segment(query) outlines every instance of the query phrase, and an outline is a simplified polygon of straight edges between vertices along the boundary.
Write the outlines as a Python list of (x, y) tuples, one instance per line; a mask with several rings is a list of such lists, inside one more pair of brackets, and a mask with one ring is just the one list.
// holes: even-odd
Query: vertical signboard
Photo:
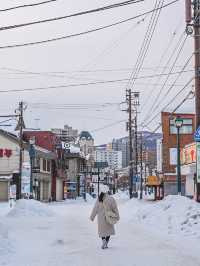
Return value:
[(196, 143), (196, 147), (197, 161), (197, 183), (200, 183), (200, 142), (198, 142)]

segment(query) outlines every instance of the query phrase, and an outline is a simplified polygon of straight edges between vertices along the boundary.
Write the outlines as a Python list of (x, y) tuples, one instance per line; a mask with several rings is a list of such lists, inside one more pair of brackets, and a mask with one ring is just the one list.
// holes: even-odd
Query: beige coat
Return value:
[(112, 225), (106, 222), (104, 207), (105, 205), (105, 209), (113, 211), (118, 217), (119, 219), (119, 214), (116, 202), (114, 198), (106, 194), (103, 201), (104, 203), (104, 206), (102, 202), (99, 202), (99, 200), (97, 200), (95, 205), (92, 211), (90, 218), (93, 222), (97, 214), (98, 230), (99, 237), (104, 237), (108, 236), (113, 235), (115, 234), (115, 230), (114, 225)]

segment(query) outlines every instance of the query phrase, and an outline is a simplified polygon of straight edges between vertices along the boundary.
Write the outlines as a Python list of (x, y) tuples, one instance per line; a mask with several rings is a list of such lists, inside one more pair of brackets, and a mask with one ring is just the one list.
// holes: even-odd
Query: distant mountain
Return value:
[(160, 133), (152, 133), (147, 131), (143, 131), (142, 133), (143, 137), (143, 140), (145, 143), (147, 150), (156, 150), (156, 146), (157, 140), (162, 138), (162, 134)]

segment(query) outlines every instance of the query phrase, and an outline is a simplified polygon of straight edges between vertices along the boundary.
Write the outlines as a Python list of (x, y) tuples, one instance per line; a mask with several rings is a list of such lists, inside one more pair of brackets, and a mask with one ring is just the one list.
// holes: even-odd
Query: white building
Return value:
[(107, 150), (103, 149), (100, 149), (95, 151), (95, 161), (100, 162), (107, 162), (109, 167), (112, 169), (121, 169), (122, 167), (122, 151)]
[(52, 132), (57, 135), (57, 137), (61, 139), (62, 141), (71, 142), (75, 142), (78, 136), (78, 130), (74, 129), (71, 127), (67, 125), (66, 126), (65, 124), (64, 129), (60, 128), (55, 128), (51, 129)]
[[(18, 138), (14, 135), (5, 131), (1, 130), (0, 131), (0, 201), (7, 201), (10, 197), (10, 182), (14, 175), (18, 174), (19, 172), (19, 143)], [(27, 162), (30, 163), (29, 154), (27, 149), (24, 149), (23, 156), (23, 162)]]
[[(19, 144), (19, 140), (16, 135), (5, 131), (0, 129), (0, 201), (7, 201), (13, 192), (10, 184), (12, 179), (19, 178), (19, 150), (20, 152)], [(51, 198), (52, 174), (52, 162), (54, 159), (54, 154), (47, 150), (37, 146), (35, 146), (35, 161), (34, 165), (39, 167), (39, 172), (33, 174), (33, 182), (34, 190), (37, 195), (36, 198), (42, 201), (48, 201), (49, 198)], [(29, 148), (28, 143), (23, 142), (24, 147), (22, 155), (22, 171), (21, 190), (22, 194), (30, 192), (30, 163)]]

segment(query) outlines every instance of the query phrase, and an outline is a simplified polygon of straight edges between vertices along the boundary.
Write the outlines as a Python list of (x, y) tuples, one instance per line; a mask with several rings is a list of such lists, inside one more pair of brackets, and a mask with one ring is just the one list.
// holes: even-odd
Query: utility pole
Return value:
[[(196, 108), (195, 106), (196, 116), (196, 130), (200, 125), (200, 12), (200, 0), (195, 0), (194, 3), (194, 26), (194, 45), (195, 53), (194, 51), (195, 61), (195, 102)], [(198, 181), (197, 183), (197, 187), (196, 189), (197, 197), (196, 197), (198, 202), (200, 202), (200, 184)]]
[(144, 198), (143, 197), (143, 138), (142, 133), (141, 131), (140, 146), (140, 199)]
[[(190, 0), (185, 0), (185, 5), (186, 13), (185, 11), (186, 17), (186, 32), (189, 36), (190, 35), (194, 33), (194, 55), (195, 75), (195, 103), (196, 123), (196, 129), (198, 129), (200, 125), (200, 0), (193, 0), (193, 2)], [(198, 177), (198, 173), (197, 173), (196, 194), (196, 199), (199, 203), (200, 201), (200, 181)], [(197, 151), (197, 155), (199, 153), (198, 149)], [(192, 13), (192, 7), (193, 9), (193, 16)], [(197, 170), (199, 167), (198, 165)]]
[(138, 136), (137, 121), (137, 109), (136, 111), (134, 123), (134, 140), (135, 156), (135, 175), (137, 181), (138, 175)]
[[(137, 167), (138, 163), (137, 138), (137, 107), (139, 104), (139, 92), (132, 92), (131, 89), (127, 89), (126, 92), (126, 102), (128, 106), (128, 108), (124, 110), (122, 110), (128, 112), (128, 116), (127, 129), (129, 133), (129, 192), (130, 198), (131, 198), (136, 195), (136, 184), (137, 183), (133, 182), (133, 176), (137, 177), (138, 168)], [(134, 124), (135, 153), (135, 168), (133, 171), (133, 126)], [(135, 117), (133, 117), (134, 112), (135, 113)]]
[(21, 199), (21, 188), (22, 176), (22, 172), (23, 154), (23, 130), (24, 126), (23, 113), (24, 106), (23, 102), (20, 102), (19, 105), (19, 110), (18, 108), (19, 113), (19, 117), (18, 124), (16, 130), (19, 130), (19, 175), (17, 184), (17, 188), (16, 199)]
[(125, 111), (129, 112), (128, 113), (128, 116), (127, 129), (129, 133), (129, 192), (130, 200), (133, 196), (133, 140), (132, 142), (133, 134), (133, 126), (132, 128), (133, 123), (132, 116), (133, 112), (132, 107), (132, 93), (131, 89), (127, 89), (126, 92), (126, 101), (128, 105), (128, 107)]
[[(137, 182), (138, 174), (138, 112), (137, 108), (139, 105), (139, 92), (133, 92), (133, 105), (135, 114), (134, 125), (134, 141), (135, 157), (135, 177), (136, 181), (135, 182)], [(139, 196), (137, 194), (136, 187), (136, 183), (135, 184), (134, 195), (135, 197)]]

